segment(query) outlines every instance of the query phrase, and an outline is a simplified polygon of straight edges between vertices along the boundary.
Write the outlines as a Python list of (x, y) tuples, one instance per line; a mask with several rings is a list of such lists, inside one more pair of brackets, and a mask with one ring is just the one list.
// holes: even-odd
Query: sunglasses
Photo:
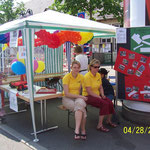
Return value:
[(96, 68), (94, 69), (99, 68), (100, 68), (100, 66), (93, 66), (93, 68)]

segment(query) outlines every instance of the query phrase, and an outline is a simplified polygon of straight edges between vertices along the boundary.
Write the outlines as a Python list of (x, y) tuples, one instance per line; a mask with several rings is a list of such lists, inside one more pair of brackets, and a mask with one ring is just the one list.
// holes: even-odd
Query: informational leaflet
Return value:
[(125, 28), (118, 28), (116, 33), (116, 37), (117, 43), (127, 43), (126, 30)]
[(19, 59), (26, 59), (26, 46), (20, 46), (18, 47), (19, 49)]
[(10, 38), (9, 47), (17, 47), (18, 45), (18, 31), (13, 31), (11, 32), (10, 33)]
[(10, 108), (11, 109), (17, 112), (18, 112), (18, 103), (16, 95), (16, 93), (14, 93), (11, 91), (10, 90), (9, 94)]

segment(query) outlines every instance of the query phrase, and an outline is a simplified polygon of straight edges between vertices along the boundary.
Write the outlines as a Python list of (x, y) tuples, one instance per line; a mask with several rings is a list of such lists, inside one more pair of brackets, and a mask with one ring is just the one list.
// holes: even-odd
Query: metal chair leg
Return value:
[(70, 128), (70, 110), (66, 110), (68, 111), (68, 128)]
[(67, 110), (68, 112), (68, 128), (74, 129), (74, 128), (70, 126), (70, 116), (73, 112), (69, 110)]
[(115, 95), (113, 101), (114, 99), (114, 109), (116, 106), (116, 97)]

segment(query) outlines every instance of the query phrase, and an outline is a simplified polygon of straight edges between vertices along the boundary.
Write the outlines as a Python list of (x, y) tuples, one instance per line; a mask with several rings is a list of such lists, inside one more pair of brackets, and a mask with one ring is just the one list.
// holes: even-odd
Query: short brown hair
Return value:
[(80, 69), (81, 65), (80, 62), (75, 60), (73, 61), (71, 66), (74, 66), (72, 65), (77, 64), (79, 67)]
[(91, 70), (91, 67), (96, 64), (99, 64), (100, 66), (100, 61), (96, 59), (92, 59), (89, 65), (88, 70)]
[(74, 52), (77, 53), (82, 53), (82, 50), (81, 46), (77, 46), (73, 49), (75, 49)]

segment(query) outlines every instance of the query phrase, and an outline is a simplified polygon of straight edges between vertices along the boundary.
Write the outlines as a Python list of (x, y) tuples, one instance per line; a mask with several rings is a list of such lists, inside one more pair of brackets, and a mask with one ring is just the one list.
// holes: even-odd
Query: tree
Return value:
[(13, 20), (19, 17), (22, 12), (23, 14), (26, 10), (24, 6), (24, 3), (22, 2), (20, 3), (16, 2), (18, 3), (14, 3), (14, 0), (0, 0), (0, 24), (2, 24)]
[(58, 10), (56, 11), (67, 13), (73, 15), (77, 15), (78, 12), (86, 12), (91, 20), (95, 20), (96, 18), (96, 16), (94, 15), (101, 16), (105, 19), (106, 17), (104, 16), (108, 15), (113, 14), (114, 17), (118, 19), (118, 21), (122, 23), (123, 21), (123, 9), (120, 4), (123, 0), (54, 0), (54, 2), (49, 8), (53, 10)]

